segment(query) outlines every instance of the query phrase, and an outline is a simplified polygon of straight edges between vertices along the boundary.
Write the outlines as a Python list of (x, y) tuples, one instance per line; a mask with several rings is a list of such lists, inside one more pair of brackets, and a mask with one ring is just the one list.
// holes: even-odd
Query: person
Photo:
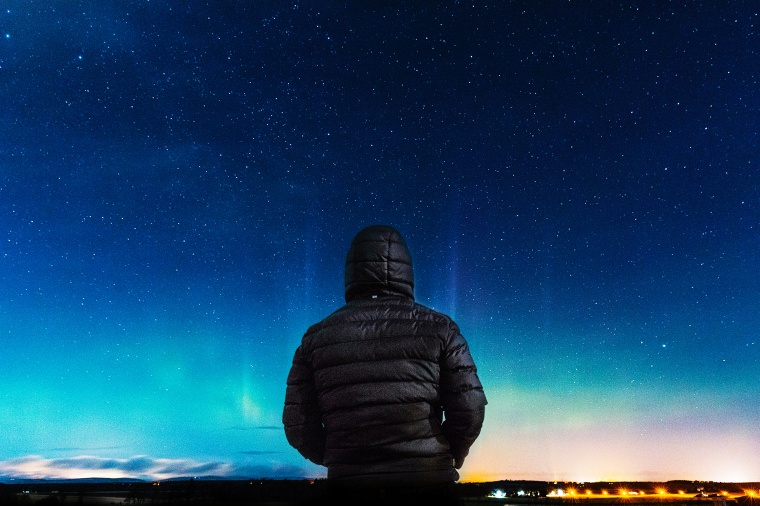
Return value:
[(344, 497), (361, 494), (365, 503), (368, 498), (390, 502), (403, 498), (429, 499), (439, 504), (450, 496), (470, 448), (480, 433), (487, 401), (466, 341), (451, 318), (415, 302), (412, 258), (400, 232), (390, 226), (376, 225), (361, 230), (352, 240), (345, 262), (345, 305), (308, 329), (295, 353), (288, 377), (282, 421), (288, 442), (308, 460), (327, 467), (327, 485), (332, 494)]

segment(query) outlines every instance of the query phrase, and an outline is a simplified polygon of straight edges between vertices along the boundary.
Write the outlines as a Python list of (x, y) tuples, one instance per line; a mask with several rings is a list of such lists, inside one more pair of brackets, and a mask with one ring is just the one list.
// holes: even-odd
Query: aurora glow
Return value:
[(193, 475), (291, 477), (324, 475), (287, 445), (280, 422), (287, 370), (303, 331), (343, 303), (343, 258), (353, 234), (370, 223), (393, 224), (406, 238), (415, 261), (417, 300), (453, 316), (468, 340), (489, 400), (483, 432), (461, 472), (464, 479), (760, 481), (760, 236), (758, 7), (750, 2), (721, 6), (676, 3), (596, 5), (579, 2), (446, 3), (428, 7), (307, 2), (109, 2), (10, 0), (0, 12), (0, 297), (0, 476), (163, 478)]

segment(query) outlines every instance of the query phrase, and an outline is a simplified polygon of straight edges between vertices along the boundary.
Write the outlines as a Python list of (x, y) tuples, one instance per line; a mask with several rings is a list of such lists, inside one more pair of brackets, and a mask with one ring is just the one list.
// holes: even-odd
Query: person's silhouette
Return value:
[(345, 305), (308, 329), (295, 353), (287, 384), (283, 421), (287, 439), (304, 457), (327, 468), (329, 490), (339, 494), (362, 494), (363, 499), (393, 500), (413, 496), (439, 501), (448, 497), (471, 446), (480, 433), (487, 401), (467, 344), (454, 320), (414, 301), (414, 280), (411, 256), (403, 238), (394, 228), (387, 226), (370, 226), (359, 232), (353, 240), (347, 254), (345, 270)]

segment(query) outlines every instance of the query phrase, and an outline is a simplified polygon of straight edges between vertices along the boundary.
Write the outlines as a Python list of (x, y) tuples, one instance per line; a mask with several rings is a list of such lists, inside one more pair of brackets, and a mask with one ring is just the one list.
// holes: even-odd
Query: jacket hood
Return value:
[(345, 273), (345, 300), (348, 302), (357, 298), (387, 295), (395, 295), (413, 299), (414, 279), (411, 255), (401, 234), (392, 227), (383, 225), (374, 225), (361, 230), (353, 239), (346, 258)]

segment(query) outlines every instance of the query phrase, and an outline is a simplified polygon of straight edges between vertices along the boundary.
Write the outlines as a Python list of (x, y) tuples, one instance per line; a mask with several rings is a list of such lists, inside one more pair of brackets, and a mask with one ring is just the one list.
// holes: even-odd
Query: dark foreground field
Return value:
[[(105, 505), (109, 504), (146, 505), (231, 505), (291, 505), (328, 503), (325, 480), (195, 480), (191, 479), (159, 482), (127, 481), (45, 481), (0, 483), (0, 505)], [(456, 491), (463, 506), (483, 506), (503, 504), (536, 505), (551, 504), (571, 506), (581, 503), (590, 506), (652, 506), (656, 503), (665, 503), (669, 506), (760, 506), (760, 483), (746, 483), (741, 484), (689, 481), (673, 481), (662, 483), (610, 483), (561, 483), (533, 481), (497, 481), (499, 482), (457, 484)], [(433, 502), (418, 498), (406, 501), (402, 498), (390, 502), (391, 506), (406, 504), (430, 504)], [(367, 496), (351, 502), (377, 504), (376, 497)]]

